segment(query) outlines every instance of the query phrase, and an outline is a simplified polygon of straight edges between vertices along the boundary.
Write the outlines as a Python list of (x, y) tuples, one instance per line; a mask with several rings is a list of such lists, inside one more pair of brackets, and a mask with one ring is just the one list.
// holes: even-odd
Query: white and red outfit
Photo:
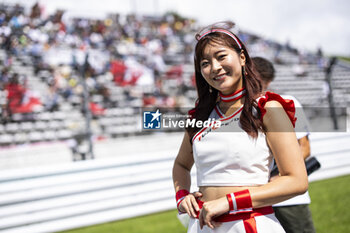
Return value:
[[(217, 104), (208, 118), (214, 118), (218, 121), (221, 121), (221, 127), (217, 128), (210, 126), (202, 129), (192, 137), (193, 155), (197, 172), (197, 186), (257, 186), (267, 184), (270, 177), (269, 175), (273, 165), (273, 156), (269, 150), (264, 133), (260, 133), (256, 139), (250, 138), (246, 132), (240, 126), (239, 120), (243, 107), (242, 106), (229, 116), (225, 116), (220, 110)], [(201, 230), (197, 219), (190, 218), (188, 229), (188, 233), (210, 232), (221, 233), (278, 233), (285, 232), (273, 213), (272, 207), (263, 207), (263, 208), (233, 211), (218, 217), (216, 221), (222, 222), (222, 225), (213, 229), (206, 226)], [(268, 92), (258, 99), (259, 108), (263, 116), (266, 111), (264, 107), (267, 101), (276, 100), (280, 102), (283, 106), (294, 125), (295, 120), (294, 115), (294, 106), (293, 101), (286, 101), (275, 93)], [(235, 96), (240, 93), (234, 93)]]

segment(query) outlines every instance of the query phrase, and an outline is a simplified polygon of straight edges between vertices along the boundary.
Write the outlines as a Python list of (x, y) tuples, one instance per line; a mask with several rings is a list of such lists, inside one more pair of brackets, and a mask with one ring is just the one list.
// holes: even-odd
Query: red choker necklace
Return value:
[(245, 88), (243, 88), (237, 91), (232, 94), (228, 95), (225, 95), (220, 92), (219, 95), (222, 101), (225, 102), (231, 102), (237, 100), (241, 98), (245, 95), (246, 91)]

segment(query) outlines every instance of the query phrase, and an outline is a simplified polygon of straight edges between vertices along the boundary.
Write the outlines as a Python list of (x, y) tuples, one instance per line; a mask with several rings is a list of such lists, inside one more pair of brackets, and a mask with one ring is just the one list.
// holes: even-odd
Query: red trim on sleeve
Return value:
[(258, 101), (258, 107), (261, 113), (261, 120), (263, 120), (263, 118), (266, 112), (265, 106), (268, 101), (270, 101), (274, 100), (279, 102), (283, 107), (289, 118), (290, 119), (293, 126), (294, 128), (295, 126), (296, 119), (295, 116), (295, 107), (294, 102), (293, 100), (285, 99), (284, 99), (279, 95), (275, 93), (271, 92), (266, 92), (265, 96), (262, 96)]

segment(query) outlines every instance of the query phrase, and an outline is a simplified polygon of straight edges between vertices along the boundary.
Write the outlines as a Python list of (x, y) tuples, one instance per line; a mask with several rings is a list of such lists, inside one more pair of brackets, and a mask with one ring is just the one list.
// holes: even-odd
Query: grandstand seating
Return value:
[[(84, 118), (81, 112), (74, 106), (76, 102), (72, 101), (72, 103), (65, 103), (65, 109), (52, 112), (45, 111), (34, 113), (27, 119), (21, 116), (14, 117), (14, 121), (8, 123), (0, 128), (0, 146), (44, 141), (61, 140), (69, 138), (75, 134), (76, 127), (82, 131), (82, 122)], [(295, 95), (303, 105), (316, 107), (323, 106), (327, 106), (327, 99), (322, 95), (325, 75), (323, 71), (314, 64), (305, 65), (308, 72), (306, 77), (298, 77), (293, 74), (293, 67), (289, 64), (286, 65), (276, 64), (276, 68), (277, 72), (276, 79), (271, 85), (271, 89), (279, 93)], [(112, 84), (110, 89), (111, 93), (111, 100), (125, 107), (113, 107), (106, 110), (105, 114), (95, 119), (96, 123), (94, 129), (97, 132), (106, 137), (115, 137), (129, 135), (142, 134), (141, 128), (141, 116), (138, 109), (143, 100), (139, 98), (138, 104), (127, 104), (130, 103), (138, 103), (134, 99), (130, 101), (122, 88)], [(349, 105), (350, 97), (349, 89), (350, 85), (349, 79), (350, 75), (350, 70), (341, 66), (336, 66), (333, 73), (333, 93), (336, 105), (345, 107)], [(18, 72), (30, 77), (28, 81), (30, 88), (36, 91), (46, 91), (48, 86), (33, 74), (33, 68), (22, 68), (26, 66), (18, 66)], [(191, 77), (193, 68), (190, 64), (184, 67), (185, 71), (183, 75), (187, 78)], [(185, 93), (187, 97), (192, 101), (196, 98), (196, 91), (192, 88)], [(165, 80), (165, 85), (169, 89), (173, 89), (178, 84)], [(2, 98), (1, 102), (5, 102), (5, 94), (2, 90), (0, 97)], [(100, 98), (95, 96), (96, 99)]]
[[(193, 47), (194, 40), (190, 44), (183, 39), (192, 35), (196, 29), (195, 25), (190, 24), (181, 31), (171, 28), (174, 32), (164, 43), (168, 45), (161, 55), (164, 63), (158, 71), (161, 82), (161, 95), (152, 93), (159, 91), (156, 86), (129, 86), (124, 83), (116, 83), (113, 79), (112, 74), (105, 71), (95, 76), (93, 80), (87, 80), (89, 88), (96, 89), (96, 83), (105, 85), (109, 91), (108, 103), (104, 102), (104, 97), (95, 90), (90, 92), (90, 100), (96, 104), (97, 113), (93, 113), (92, 126), (92, 133), (97, 137), (110, 138), (129, 135), (141, 135), (145, 133), (141, 129), (141, 115), (140, 108), (145, 106), (143, 96), (147, 94), (153, 94), (155, 98), (154, 106), (163, 106), (163, 97), (171, 97), (176, 104), (177, 98), (182, 97), (182, 104), (177, 107), (192, 107), (196, 97), (196, 91), (192, 81), (193, 73), (193, 66), (190, 52), (185, 52), (184, 48), (189, 45)], [(82, 95), (78, 92), (74, 91), (69, 94), (65, 93), (58, 93), (58, 109), (49, 110), (44, 108), (36, 109), (29, 113), (13, 113), (10, 119), (1, 119), (4, 124), (0, 129), (0, 146), (7, 146), (48, 141), (65, 140), (80, 134), (85, 130)], [(271, 88), (278, 93), (294, 95), (304, 106), (321, 107), (328, 106), (328, 101), (325, 96), (325, 77), (324, 68), (319, 66), (316, 55), (308, 53), (300, 63), (300, 55), (295, 52), (296, 50), (254, 36), (254, 40), (246, 39), (247, 46), (252, 56), (261, 55), (276, 61), (277, 48), (279, 50), (278, 61), (275, 65), (277, 73), (275, 81), (271, 84)], [(16, 73), (26, 78), (26, 88), (40, 97), (43, 103), (56, 73), (62, 72), (65, 80), (74, 83), (81, 83), (79, 70), (74, 70), (70, 60), (73, 51), (77, 52), (77, 60), (82, 59), (83, 54), (80, 50), (76, 51), (69, 43), (71, 39), (67, 32), (67, 41), (61, 38), (58, 44), (42, 56), (44, 63), (38, 66), (37, 57), (21, 48), (13, 55), (11, 50), (0, 49), (0, 59), (3, 63), (0, 69), (6, 66), (10, 68), (10, 73)], [(350, 105), (350, 69), (348, 64), (340, 61), (334, 67), (332, 75), (332, 83), (334, 100), (337, 107), (345, 107)], [(154, 50), (148, 50), (150, 46), (157, 46), (158, 41), (146, 46), (138, 41), (134, 42), (130, 41), (130, 35), (135, 35), (131, 30), (137, 29), (128, 28), (129, 37), (121, 38), (120, 42), (115, 44), (124, 57), (131, 55), (137, 60), (147, 60), (146, 54)], [(102, 43), (95, 47), (91, 41), (91, 57), (97, 57), (93, 62), (97, 60), (105, 61), (109, 59), (105, 54), (106, 46)], [(159, 19), (145, 17), (142, 34), (147, 38), (155, 33), (161, 33), (161, 31), (154, 31), (154, 20), (163, 22)], [(22, 7), (1, 4), (0, 8), (9, 12), (17, 11), (24, 12)], [(1, 113), (3, 117), (7, 100), (5, 91), (0, 90)], [(60, 62), (52, 67), (45, 63), (45, 59), (49, 61)], [(244, 38), (250, 38), (249, 33), (241, 32)], [(43, 28), (49, 35), (52, 29)], [(5, 65), (5, 61), (10, 58), (9, 65)], [(81, 30), (78, 23), (75, 30)], [(136, 20), (131, 16), (128, 20)], [(117, 72), (125, 72), (124, 68)], [(304, 70), (300, 76), (300, 69)], [(97, 69), (102, 69), (97, 64)], [(82, 19), (75, 19), (77, 22)]]

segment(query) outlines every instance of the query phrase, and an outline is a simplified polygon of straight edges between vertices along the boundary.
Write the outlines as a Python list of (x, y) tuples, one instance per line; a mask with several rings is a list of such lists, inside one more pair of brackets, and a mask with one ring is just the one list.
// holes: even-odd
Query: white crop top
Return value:
[(249, 138), (247, 133), (239, 127), (239, 119), (242, 107), (230, 116), (224, 117), (217, 105), (208, 118), (214, 118), (221, 121), (221, 127), (213, 130), (211, 127), (205, 128), (198, 132), (193, 138), (193, 154), (197, 172), (197, 186), (251, 186), (264, 184), (268, 183), (270, 171), (273, 165), (273, 158), (269, 151), (264, 134), (260, 133), (257, 139)]
[[(192, 137), (193, 155), (197, 172), (197, 186), (251, 186), (260, 185), (268, 183), (269, 178), (273, 163), (273, 157), (267, 145), (266, 138), (264, 133), (260, 133), (256, 139), (251, 138), (240, 126), (239, 121), (240, 116), (243, 106), (238, 109), (231, 115), (226, 117), (220, 110), (217, 105), (211, 113), (209, 117), (221, 121), (221, 127), (217, 128), (211, 126), (202, 129)], [(260, 102), (264, 104), (269, 100), (265, 99)]]

